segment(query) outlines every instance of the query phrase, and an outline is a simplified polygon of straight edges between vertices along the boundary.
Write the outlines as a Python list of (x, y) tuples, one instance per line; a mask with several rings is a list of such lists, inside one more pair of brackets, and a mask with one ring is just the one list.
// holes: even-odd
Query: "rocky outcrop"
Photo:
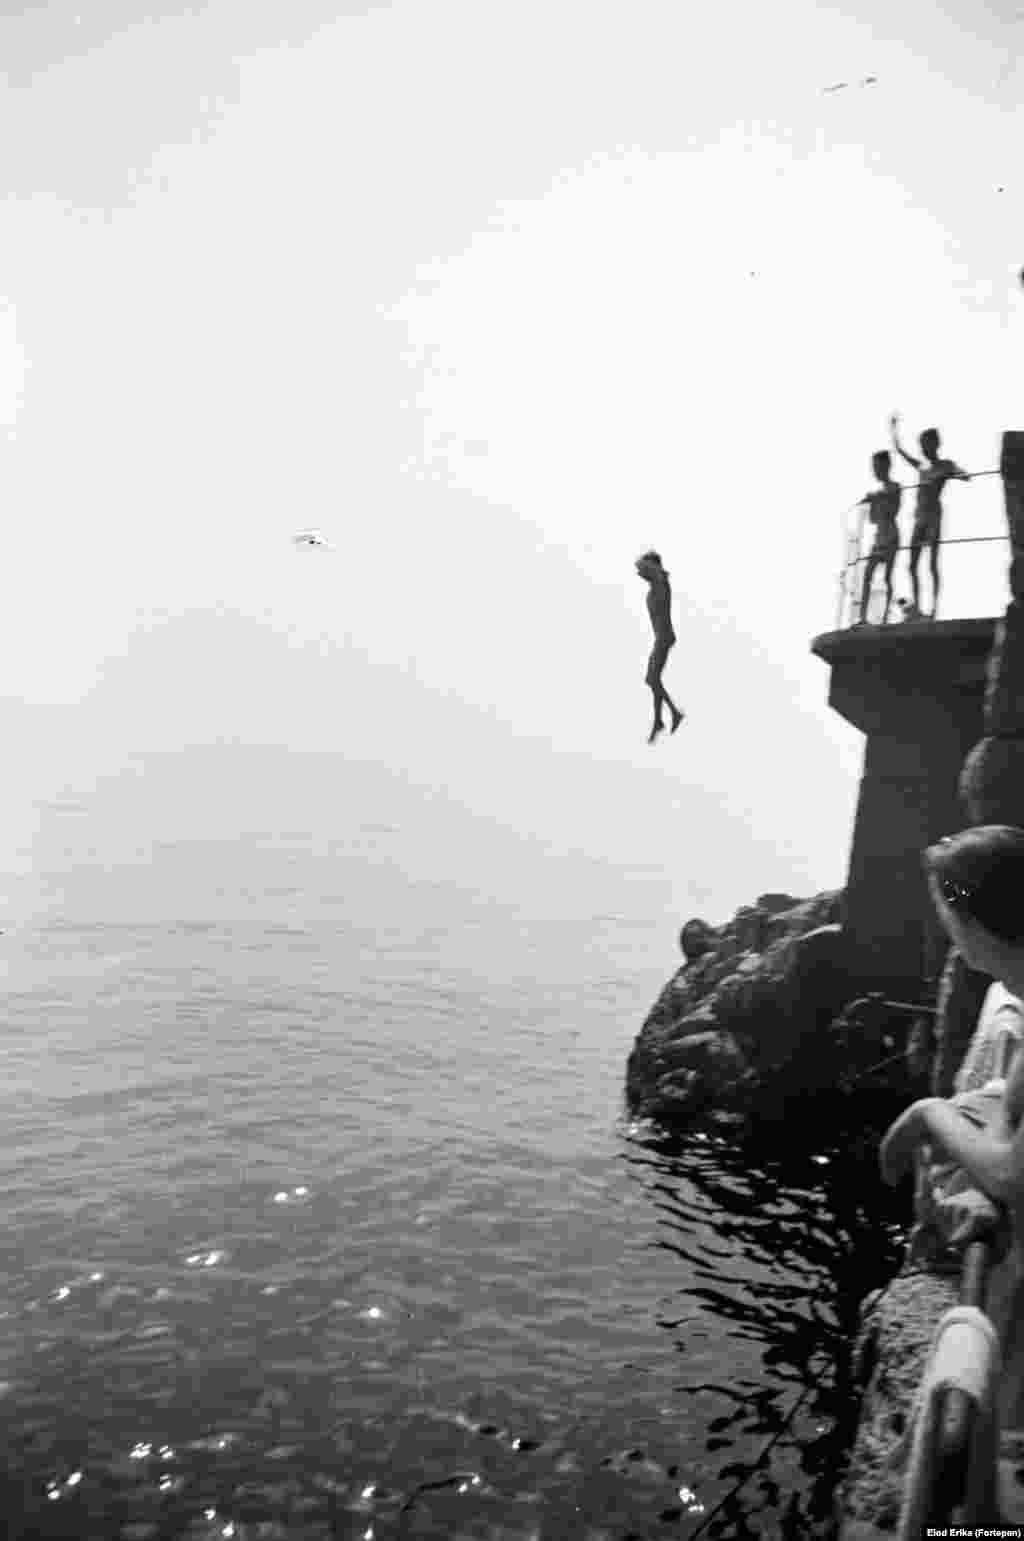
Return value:
[(813, 1083), (827, 1027), (850, 994), (840, 916), (841, 892), (832, 891), (801, 901), (785, 894), (767, 894), (737, 912), (731, 921), (718, 929), (695, 919), (683, 927), (680, 939), (686, 961), (661, 992), (636, 1041), (627, 1066), (627, 1099), (634, 1115), (674, 1120), (731, 1096), (749, 1094), (772, 1072), (793, 1065), (806, 1085)]

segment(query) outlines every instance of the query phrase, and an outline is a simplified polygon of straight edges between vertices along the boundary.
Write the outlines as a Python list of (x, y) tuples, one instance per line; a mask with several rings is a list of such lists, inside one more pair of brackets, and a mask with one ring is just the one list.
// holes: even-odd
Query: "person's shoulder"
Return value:
[(986, 993), (979, 1014), (979, 1021), (984, 1017), (989, 1023), (998, 1017), (1001, 1024), (1007, 1024), (1012, 1020), (1024, 1027), (1024, 1003), (1001, 983), (995, 980)]
[(1024, 1015), (1024, 1002), (1021, 998), (1010, 991), (1000, 981), (994, 981), (986, 994), (986, 1001), (991, 1000), (994, 1009), (1008, 1009)]

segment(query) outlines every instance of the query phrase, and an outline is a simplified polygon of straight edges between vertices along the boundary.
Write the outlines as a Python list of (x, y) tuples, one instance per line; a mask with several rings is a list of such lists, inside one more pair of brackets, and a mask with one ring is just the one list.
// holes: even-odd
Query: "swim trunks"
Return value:
[(896, 483), (887, 483), (883, 487), (870, 491), (863, 500), (868, 507), (870, 520), (875, 526), (875, 536), (871, 553), (887, 559), (898, 551), (899, 539), (897, 519), (901, 502), (902, 488)]
[(924, 512), (918, 511), (915, 516), (911, 545), (930, 545), (939, 543), (941, 539), (941, 531), (942, 513), (941, 509), (937, 511), (930, 510)]

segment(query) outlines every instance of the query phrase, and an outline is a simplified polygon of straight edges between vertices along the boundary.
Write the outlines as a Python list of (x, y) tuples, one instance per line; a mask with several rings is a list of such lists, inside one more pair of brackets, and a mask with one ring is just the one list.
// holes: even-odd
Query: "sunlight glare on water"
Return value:
[[(411, 831), (400, 863), (381, 855), (394, 833), (334, 841), (325, 863), (314, 838), (259, 838), (230, 848), (169, 848), (149, 865), (104, 872), (95, 889), (82, 865), (50, 874), (50, 896), (9, 947), (2, 1150), (5, 1176), (0, 1254), (10, 1286), (0, 1330), (11, 1491), (37, 1495), (42, 1535), (189, 1536), (455, 1535), (560, 1538), (687, 1535), (727, 1490), (709, 1426), (732, 1418), (727, 1456), (754, 1460), (764, 1439), (744, 1385), (792, 1401), (788, 1378), (820, 1364), (800, 1323), (828, 1268), (814, 1246), (815, 1205), (805, 1195), (785, 1271), (774, 1263), (769, 1233), (749, 1245), (720, 1223), (731, 1202), (749, 1209), (748, 1174), (717, 1175), (729, 1149), (705, 1133), (680, 1157), (621, 1115), (625, 1060), (642, 1016), (671, 968), (676, 923), (659, 873), (611, 871), (579, 859), (520, 870), (499, 899), (473, 883), (437, 880)], [(788, 1338), (792, 1368), (780, 1374), (761, 1362), (774, 1333)], [(791, 1321), (764, 1316), (764, 1290), (789, 1290)], [(756, 1188), (770, 1232), (778, 1190), (776, 1178)]]

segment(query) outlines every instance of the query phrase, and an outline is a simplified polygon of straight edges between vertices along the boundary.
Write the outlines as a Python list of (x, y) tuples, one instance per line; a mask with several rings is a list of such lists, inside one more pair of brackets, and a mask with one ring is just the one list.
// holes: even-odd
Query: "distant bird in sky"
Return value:
[(305, 531), (292, 537), (294, 545), (306, 547), (314, 547), (326, 549), (334, 549), (332, 545), (323, 535), (316, 531)]
[[(850, 88), (851, 82), (843, 81), (824, 88), (822, 94), (827, 94)], [(870, 86), (878, 83), (877, 77), (872, 76), (868, 76), (857, 82), (853, 83), (860, 87)]]

